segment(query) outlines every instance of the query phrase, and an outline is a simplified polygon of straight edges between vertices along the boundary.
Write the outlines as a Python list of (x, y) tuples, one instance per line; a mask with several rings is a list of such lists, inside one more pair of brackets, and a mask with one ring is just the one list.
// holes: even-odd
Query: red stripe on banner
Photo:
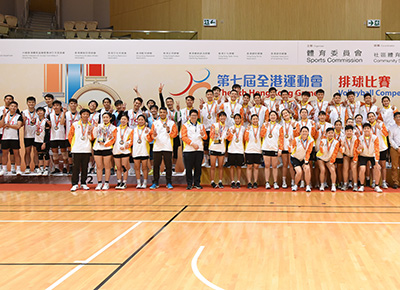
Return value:
[(104, 65), (100, 64), (89, 64), (87, 67), (87, 76), (104, 76)]

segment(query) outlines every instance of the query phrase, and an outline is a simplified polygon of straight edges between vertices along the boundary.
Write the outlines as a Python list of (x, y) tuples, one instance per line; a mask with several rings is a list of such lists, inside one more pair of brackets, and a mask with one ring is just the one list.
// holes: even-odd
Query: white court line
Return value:
[[(376, 222), (358, 221), (173, 221), (170, 223), (194, 223), (217, 224), (280, 224), (366, 224), (377, 225), (381, 224), (396, 225), (400, 225), (400, 222), (388, 222), (382, 221)], [(135, 222), (146, 223), (162, 223), (169, 222), (166, 220), (107, 220), (101, 221), (103, 220), (0, 220), (0, 223), (131, 223)]]
[(209, 281), (202, 275), (198, 269), (197, 265), (197, 261), (204, 248), (204, 246), (200, 246), (200, 247), (193, 258), (191, 264), (192, 269), (196, 277), (202, 282), (206, 285), (213, 289), (218, 290), (225, 290), (222, 288), (217, 286)]
[(80, 269), (96, 257), (102, 253), (122, 238), (142, 223), (143, 222), (137, 222), (136, 224), (132, 226), (127, 230), (120, 235), (105, 246), (84, 261), (82, 261), (84, 264), (78, 266), (73, 269), (66, 274), (46, 289), (47, 290), (52, 290)]

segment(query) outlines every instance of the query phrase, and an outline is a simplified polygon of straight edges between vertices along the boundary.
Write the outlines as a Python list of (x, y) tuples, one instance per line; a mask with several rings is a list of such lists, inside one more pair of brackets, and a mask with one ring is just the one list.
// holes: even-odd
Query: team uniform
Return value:
[(250, 116), (254, 115), (254, 114), (258, 116), (259, 120), (258, 124), (261, 126), (266, 122), (269, 120), (269, 112), (270, 112), (267, 108), (267, 107), (260, 105), (259, 106), (255, 105), (250, 110)]
[(316, 156), (317, 156), (318, 160), (324, 161), (326, 163), (330, 162), (328, 163), (334, 164), (336, 161), (336, 159), (340, 149), (340, 145), (339, 141), (334, 138), (333, 137), (330, 141), (326, 138), (322, 140), (321, 140), (319, 148), (319, 150)]
[[(71, 111), (67, 111), (65, 114), (65, 118), (66, 136), (66, 140), (68, 141), (69, 132), (71, 127), (73, 123), (80, 120), (80, 116), (79, 112), (72, 113)], [(68, 147), (70, 147), (69, 141), (68, 143)]]
[(263, 123), (261, 130), (260, 135), (263, 140), (261, 148), (264, 156), (274, 157), (278, 157), (278, 151), (283, 151), (284, 139), (284, 128), (280, 124), (276, 122), (272, 123), (273, 122)]
[[(179, 125), (181, 121), (180, 117), (180, 113), (175, 109), (172, 110), (168, 109), (167, 110), (167, 119), (173, 121), (177, 127), (177, 130), (180, 131), (180, 125)], [(174, 138), (173, 143), (173, 159), (178, 159), (178, 152), (180, 145), (181, 147), (181, 142), (179, 137), (178, 135)]]
[[(354, 154), (353, 161), (359, 161), (359, 165), (362, 166), (366, 166), (368, 162), (371, 162), (372, 167), (373, 166), (378, 162), (379, 162), (380, 154), (379, 148), (380, 149), (379, 139), (376, 135), (372, 135), (369, 137), (362, 136), (358, 139), (360, 144), (356, 144), (354, 147)], [(361, 150), (358, 150), (358, 145), (361, 144), (362, 148)]]
[(398, 187), (400, 184), (399, 179), (398, 170), (400, 163), (400, 152), (399, 154), (398, 150), (400, 147), (400, 125), (399, 127), (396, 123), (390, 127), (389, 130), (389, 138), (391, 146), (390, 150), (390, 154), (392, 163), (392, 169), (391, 169), (393, 185)]
[(300, 122), (301, 119), (299, 118), (301, 118), (300, 113), (301, 109), (307, 109), (308, 113), (308, 119), (313, 119), (314, 107), (309, 103), (311, 102), (305, 102), (307, 103), (300, 102), (297, 107), (297, 113), (299, 117), (298, 117)]
[(227, 116), (226, 121), (226, 125), (228, 128), (234, 125), (234, 115), (236, 114), (240, 114), (242, 118), (243, 121), (244, 117), (243, 110), (241, 103), (240, 105), (238, 101), (235, 101), (233, 104), (230, 100), (229, 102), (226, 102), (221, 105), (219, 111), (223, 111), (225, 112)]
[(269, 98), (264, 100), (264, 104), (266, 108), (269, 112), (274, 111), (278, 111), (279, 109), (279, 105), (281, 104), (281, 100), (280, 100), (275, 97), (274, 99)]
[[(114, 143), (117, 136), (117, 131), (115, 126), (110, 123), (107, 125), (103, 124), (99, 124), (93, 131), (93, 136), (95, 140), (93, 147), (94, 155), (95, 156), (112, 156), (113, 154), (112, 150), (113, 146), (113, 142)], [(101, 144), (98, 142), (101, 141), (105, 143)]]
[(204, 142), (204, 150), (208, 152), (209, 147), (211, 126), (216, 122), (218, 110), (218, 105), (216, 101), (212, 102), (211, 103), (207, 102), (203, 104), (203, 108), (200, 110), (200, 114), (201, 120), (205, 128), (207, 136), (207, 138)]
[(354, 149), (356, 148), (356, 144), (358, 147), (358, 138), (354, 135), (350, 138), (345, 137), (347, 136), (343, 136), (341, 140), (342, 142), (342, 149), (343, 155), (348, 157), (351, 159), (353, 159), (354, 155)]
[(310, 102), (313, 107), (314, 111), (314, 121), (317, 122), (318, 122), (318, 116), (321, 111), (326, 112), (329, 105), (329, 102), (327, 101), (323, 101), (315, 100)]
[(290, 120), (287, 122), (282, 119), (280, 123), (283, 129), (284, 136), (282, 154), (289, 154), (290, 140), (292, 140), (300, 134), (300, 128), (298, 123), (292, 120)]
[(336, 164), (343, 164), (343, 156), (342, 145), (343, 147), (342, 141), (345, 137), (345, 135), (342, 131), (338, 132), (335, 129), (334, 132), (334, 139), (338, 141), (339, 145), (339, 150), (336, 157)]
[(37, 115), (35, 110), (32, 112), (27, 109), (22, 112), (23, 116), (25, 116), (24, 131), (24, 143), (25, 147), (29, 147), (34, 145), (35, 133), (36, 127)]
[[(3, 128), (2, 143), (2, 149), (6, 149), (13, 150), (20, 149), (19, 132), (19, 130), (11, 128)], [(5, 124), (14, 125), (18, 125), (18, 121), (23, 122), (23, 118), (20, 114), (16, 113), (12, 116), (9, 111), (6, 114), (2, 116), (2, 120), (3, 118)]]
[(385, 125), (382, 121), (376, 121), (372, 124), (371, 125), (372, 133), (378, 137), (380, 148), (379, 146), (380, 156), (379, 161), (386, 161), (388, 156), (388, 145), (387, 138), (389, 134)]
[(294, 168), (298, 166), (303, 166), (305, 163), (310, 161), (311, 154), (313, 150), (314, 146), (314, 141), (309, 135), (307, 139), (303, 141), (300, 135), (292, 140), (292, 143), (289, 149), (291, 156), (290, 160), (293, 167)]
[[(133, 159), (140, 160), (144, 160), (149, 159), (150, 153), (150, 146), (148, 140), (148, 134), (150, 131), (144, 124), (142, 128), (138, 126), (133, 130), (133, 132), (132, 155)], [(146, 129), (148, 130), (147, 135), (146, 133)]]
[(353, 103), (348, 102), (346, 106), (346, 115), (347, 113), (346, 122), (348, 118), (356, 119), (355, 118), (355, 116), (359, 114), (360, 114), (361, 102), (359, 101), (357, 101)]
[[(39, 160), (49, 160), (50, 158), (49, 153), (50, 145), (49, 147), (50, 135), (50, 125), (47, 123), (48, 119), (44, 118), (41, 120), (37, 118), (35, 126), (34, 141), (34, 145), (37, 151)], [(45, 144), (45, 148), (43, 150), (42, 147), (43, 144)]]
[(244, 135), (245, 145), (245, 156), (246, 164), (261, 164), (262, 162), (262, 148), (261, 150), (262, 145), (261, 142), (262, 142), (260, 134), (261, 134), (261, 127), (255, 127), (251, 124), (250, 128), (246, 128)]
[(47, 104), (45, 107), (44, 105), (45, 113), (45, 117), (48, 118), (50, 114), (54, 111), (52, 107), (51, 109)]
[(227, 139), (228, 133), (227, 135), (228, 127), (226, 124), (222, 124), (220, 122), (212, 124), (210, 132), (210, 141), (209, 145), (210, 155), (218, 156), (222, 156), (225, 154), (226, 148), (226, 144), (225, 140)]
[[(247, 128), (243, 125), (239, 125), (239, 126), (235, 124), (235, 125), (230, 128), (229, 129), (229, 133), (226, 140), (230, 141), (229, 145), (228, 146), (228, 161), (227, 166), (235, 166), (240, 167), (244, 165), (244, 134)], [(233, 133), (233, 130), (235, 130), (235, 133)]]
[(390, 128), (391, 126), (395, 125), (394, 117), (394, 113), (398, 112), (398, 110), (397, 108), (393, 108), (390, 104), (389, 107), (386, 108), (386, 107), (381, 108), (378, 118), (380, 120), (385, 124), (386, 128)]
[(51, 123), (50, 138), (50, 147), (53, 148), (66, 148), (69, 146), (68, 145), (65, 138), (66, 134), (66, 131), (65, 126), (60, 123), (62, 118), (63, 112), (60, 112), (60, 114), (56, 114), (54, 111), (49, 115), (48, 119), (49, 119)]
[(321, 123), (320, 121), (319, 124), (320, 128), (321, 129), (317, 130), (317, 138), (315, 138), (315, 147), (316, 151), (319, 151), (319, 146), (322, 139), (326, 138), (326, 129), (331, 128), (333, 127), (331, 123), (327, 122)]
[(374, 112), (376, 116), (377, 112), (377, 108), (378, 109), (376, 105), (372, 105), (362, 104), (364, 105), (360, 106), (360, 114), (361, 114), (363, 118), (363, 123), (368, 122), (368, 120), (367, 116), (369, 112)]
[(246, 105), (242, 105), (243, 113), (243, 126), (247, 127), (248, 126), (249, 126), (251, 122), (250, 117), (251, 119), (251, 109), (252, 107), (248, 104)]
[(123, 127), (121, 125), (116, 128), (116, 137), (112, 151), (114, 159), (115, 158), (121, 158), (130, 157), (131, 155), (131, 150), (133, 142), (133, 130), (127, 126), (127, 125)]
[(102, 117), (104, 113), (111, 113), (112, 116), (110, 122), (111, 124), (115, 122), (115, 116), (109, 111), (108, 111), (104, 108), (100, 109), (102, 110), (98, 110), (99, 115), (98, 116), (98, 121), (99, 125), (101, 123), (103, 123), (103, 121)]
[(143, 113), (140, 109), (136, 112), (132, 109), (131, 109), (127, 111), (127, 112), (129, 119), (129, 126), (131, 129), (135, 129), (138, 125), (137, 118), (138, 116), (143, 115)]
[(334, 104), (336, 105), (333, 105), (329, 106), (330, 111), (329, 116), (330, 123), (333, 124), (338, 120), (341, 120), (343, 125), (344, 124), (345, 124), (347, 118), (346, 117), (346, 109), (344, 106)]

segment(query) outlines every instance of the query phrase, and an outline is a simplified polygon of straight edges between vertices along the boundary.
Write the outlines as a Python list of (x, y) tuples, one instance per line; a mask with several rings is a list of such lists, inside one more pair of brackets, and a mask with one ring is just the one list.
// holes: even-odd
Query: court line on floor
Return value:
[(106, 245), (91, 256), (82, 263), (70, 271), (47, 288), (45, 289), (48, 290), (52, 290), (63, 282), (84, 266), (91, 261), (110, 247), (142, 223), (143, 222), (137, 222), (136, 224), (132, 226), (113, 240)]
[(205, 278), (200, 272), (198, 268), (197, 263), (198, 259), (204, 248), (204, 246), (200, 246), (200, 247), (193, 258), (191, 264), (192, 269), (196, 277), (202, 282), (206, 285), (213, 289), (218, 290), (224, 290), (224, 289), (212, 283)]
[[(200, 223), (213, 224), (224, 223), (241, 224), (239, 223), (248, 224), (252, 224), (256, 223), (261, 224), (385, 224), (400, 225), (400, 222), (380, 221), (375, 222), (373, 221), (370, 222), (366, 221), (258, 221), (251, 221), (253, 220), (245, 221), (226, 221), (195, 221), (177, 220), (170, 223)], [(165, 223), (169, 220), (107, 220), (103, 221), (99, 220), (0, 220), (0, 223), (132, 223), (136, 222), (147, 223)]]
[(21, 212), (68, 212), (75, 212), (79, 213), (84, 212), (130, 212), (170, 212), (168, 213), (176, 212), (176, 210), (110, 210), (112, 209), (108, 210), (55, 210), (50, 209), (46, 210), (0, 210), (0, 212), (4, 213)]
[(54, 263), (48, 262), (50, 263), (43, 262), (45, 263), (0, 263), (0, 266), (74, 266), (83, 264), (86, 266), (117, 266), (121, 264), (119, 263), (86, 263), (82, 262), (66, 263)]
[(111, 273), (101, 282), (94, 288), (94, 290), (98, 290), (99, 289), (106, 283), (116, 274), (131, 260), (145, 247), (162, 231), (177, 217), (187, 208), (187, 204), (168, 221), (155, 233), (144, 243), (133, 253), (118, 267)]

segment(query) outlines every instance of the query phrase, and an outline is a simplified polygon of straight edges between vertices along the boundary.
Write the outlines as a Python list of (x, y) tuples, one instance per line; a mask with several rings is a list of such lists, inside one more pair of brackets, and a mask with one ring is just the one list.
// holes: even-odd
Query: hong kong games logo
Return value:
[(211, 89), (211, 84), (206, 81), (210, 78), (211, 73), (209, 69), (205, 69), (207, 73), (206, 77), (202, 79), (198, 80), (195, 79), (193, 75), (190, 71), (186, 71), (190, 77), (189, 82), (185, 89), (178, 93), (169, 93), (173, 96), (181, 96), (185, 94), (189, 95), (193, 95), (195, 91), (201, 88)]

